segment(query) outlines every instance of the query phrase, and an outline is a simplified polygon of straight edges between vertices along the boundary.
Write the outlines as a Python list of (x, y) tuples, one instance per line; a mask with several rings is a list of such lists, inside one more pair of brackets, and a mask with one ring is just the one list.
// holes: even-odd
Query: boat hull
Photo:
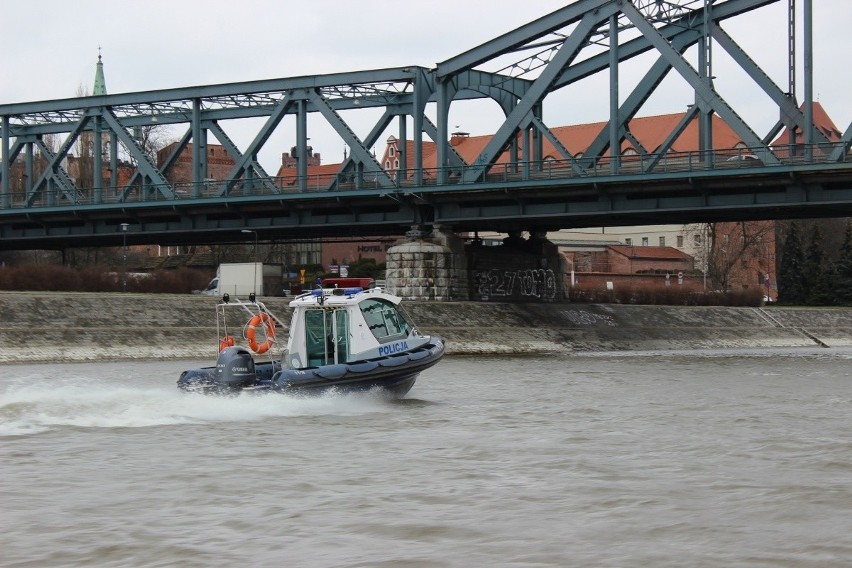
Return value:
[(403, 396), (411, 389), (420, 373), (439, 362), (444, 353), (444, 344), (441, 338), (433, 336), (428, 343), (416, 349), (381, 358), (342, 364), (329, 365), (301, 370), (282, 370), (272, 378), (272, 389), (281, 392), (307, 391), (320, 392), (335, 389), (348, 391), (380, 389), (389, 394), (399, 397)]
[(279, 362), (255, 363), (254, 368), (254, 380), (238, 383), (231, 382), (226, 384), (218, 380), (217, 366), (185, 371), (178, 380), (178, 388), (188, 392), (201, 392), (207, 394), (234, 394), (244, 391), (270, 391), (284, 394), (317, 395), (330, 391), (348, 392), (379, 391), (383, 394), (396, 398), (401, 398), (410, 391), (420, 373), (439, 362), (444, 355), (444, 342), (440, 337), (432, 336), (429, 342), (413, 350), (375, 359), (328, 365), (298, 370), (282, 369)]

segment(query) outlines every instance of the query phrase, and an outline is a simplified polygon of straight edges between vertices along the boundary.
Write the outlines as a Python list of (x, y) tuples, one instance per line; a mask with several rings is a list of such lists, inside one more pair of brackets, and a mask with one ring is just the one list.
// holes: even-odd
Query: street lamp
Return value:
[(126, 236), (129, 223), (121, 223), (120, 226), (122, 231), (123, 239), (123, 259), (122, 282), (122, 288), (123, 292), (126, 292), (127, 274), (127, 251)]
[(258, 237), (257, 232), (253, 230), (244, 229), (240, 231), (243, 233), (249, 233), (254, 234), (254, 235), (255, 242), (253, 255), (255, 263), (257, 261), (258, 243)]
[[(250, 233), (254, 234), (255, 243), (254, 247), (254, 251), (253, 255), (255, 264), (257, 263), (258, 243), (258, 236), (257, 231), (245, 229), (241, 230), (242, 233)], [(253, 268), (254, 278), (254, 288), (255, 294), (257, 291), (256, 279), (257, 273), (257, 269), (256, 264)]]

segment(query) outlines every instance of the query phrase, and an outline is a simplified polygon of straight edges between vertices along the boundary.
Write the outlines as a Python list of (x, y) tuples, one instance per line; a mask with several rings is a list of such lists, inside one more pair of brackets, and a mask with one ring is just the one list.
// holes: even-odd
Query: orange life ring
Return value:
[[(262, 354), (269, 350), (275, 339), (275, 323), (272, 317), (267, 312), (263, 312), (256, 315), (249, 321), (246, 336), (249, 346), (255, 353)], [(264, 324), (267, 341), (259, 345), (256, 340), (256, 327), (262, 323)]]
[(234, 337), (226, 335), (221, 340), (219, 346), (219, 350), (220, 352), (229, 347), (233, 347), (235, 345), (235, 341)]

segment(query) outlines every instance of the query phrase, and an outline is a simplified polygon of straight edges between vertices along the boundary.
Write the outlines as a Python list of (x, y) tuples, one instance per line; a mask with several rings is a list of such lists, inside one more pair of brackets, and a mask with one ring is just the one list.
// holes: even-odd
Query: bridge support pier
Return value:
[(388, 291), (407, 300), (427, 300), (448, 301), (468, 299), (468, 280), (467, 261), (463, 242), (458, 236), (438, 225), (429, 233), (416, 226), (406, 234), (406, 240), (390, 248), (387, 253), (387, 264), (386, 277)]
[(511, 233), (500, 246), (483, 246), (479, 240), (465, 246), (461, 238), (443, 227), (437, 226), (429, 233), (417, 227), (407, 233), (407, 240), (388, 249), (386, 277), (388, 291), (408, 300), (520, 302), (547, 302), (562, 301), (566, 297), (565, 262), (559, 254), (556, 245), (547, 240), (545, 233), (534, 233), (526, 240), (518, 233)]
[(510, 232), (500, 246), (484, 246), (477, 241), (467, 247), (468, 262), (471, 285), (469, 300), (497, 302), (550, 302), (563, 301), (566, 297), (566, 262), (558, 251), (558, 247), (546, 238), (546, 233), (531, 232), (529, 239), (524, 239), (519, 232)]

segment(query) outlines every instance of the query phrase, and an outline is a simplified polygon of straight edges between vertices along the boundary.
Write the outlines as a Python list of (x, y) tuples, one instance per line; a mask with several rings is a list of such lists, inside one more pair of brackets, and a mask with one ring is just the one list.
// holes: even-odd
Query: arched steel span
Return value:
[[(416, 66), (80, 98), (0, 105), (3, 163), (0, 172), (0, 248), (117, 244), (119, 224), (127, 222), (152, 242), (183, 242), (228, 239), (235, 229), (250, 226), (270, 237), (398, 233), (411, 224), (446, 223), (458, 229), (504, 229), (507, 223), (549, 229), (590, 224), (639, 224), (665, 218), (673, 222), (697, 219), (748, 218), (847, 214), (850, 201), (849, 155), (852, 125), (834, 142), (813, 125), (811, 76), (804, 74), (806, 99), (800, 107), (789, 87), (779, 87), (723, 29), (725, 21), (780, 0), (581, 0), (428, 69)], [(610, 118), (581, 157), (570, 154), (544, 120), (544, 107), (553, 93), (606, 70), (609, 74)], [(779, 121), (761, 135), (714, 89), (711, 48), (721, 46), (778, 108)], [(671, 71), (680, 75), (695, 95), (687, 113), (659, 148), (643, 148), (630, 131), (630, 122)], [(498, 103), (506, 117), (476, 159), (465, 162), (449, 142), (448, 112), (453, 101), (488, 98)], [(323, 117), (350, 150), (334, 175), (320, 177), (307, 174), (308, 115)], [(286, 116), (295, 117), (296, 183), (285, 188), (261, 166), (256, 157)], [(722, 118), (762, 164), (745, 171), (718, 168), (712, 143), (712, 116)], [(64, 166), (75, 144), (84, 137), (106, 152), (93, 152), (93, 172), (116, 172), (123, 161), (134, 165), (130, 179), (119, 185), (118, 176), (93, 176), (91, 187), (79, 187)], [(185, 127), (172, 154), (158, 164), (143, 150), (136, 132), (159, 124)], [(402, 175), (390, 176), (370, 151), (396, 120), (399, 140), (413, 139), (412, 149), (400, 153)], [(622, 100), (618, 86), (618, 65), (648, 52), (657, 57), (642, 79)], [(207, 147), (211, 134), (235, 162), (228, 176), (213, 181), (208, 177)], [(669, 150), (676, 139), (693, 119), (699, 120), (699, 152), (677, 157)], [(340, 113), (368, 108), (384, 110), (367, 134), (359, 137)], [(264, 119), (248, 144), (236, 144), (221, 123), (252, 118)], [(769, 145), (784, 128), (802, 133), (800, 156), (794, 161)], [(171, 183), (168, 170), (191, 144), (191, 182)], [(424, 168), (424, 137), (436, 143), (437, 168)], [(618, 153), (624, 139), (640, 149), (640, 159), (630, 161)], [(10, 166), (18, 159), (24, 166), (19, 188), (14, 187)], [(63, 137), (58, 148), (49, 148), (44, 141), (49, 133)], [(805, 59), (811, 58), (811, 35), (806, 17)], [(558, 156), (543, 156), (545, 138), (556, 148)], [(695, 65), (684, 55), (692, 46), (698, 46)], [(427, 119), (428, 105), (435, 105), (437, 121)], [(497, 163), (500, 155), (509, 155), (508, 164)]]

